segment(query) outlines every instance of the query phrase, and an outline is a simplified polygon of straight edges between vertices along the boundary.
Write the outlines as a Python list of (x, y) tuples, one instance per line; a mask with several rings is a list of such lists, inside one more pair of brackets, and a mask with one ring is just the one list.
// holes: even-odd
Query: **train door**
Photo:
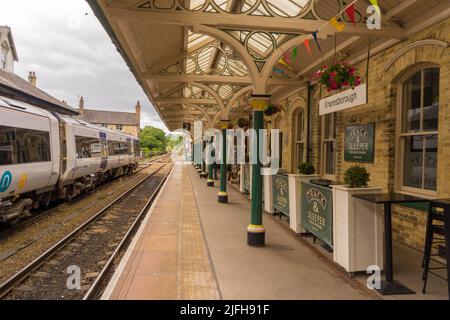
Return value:
[(108, 145), (106, 133), (102, 132), (100, 132), (100, 136), (101, 152), (101, 161), (100, 168), (101, 170), (105, 170), (107, 168), (108, 160)]

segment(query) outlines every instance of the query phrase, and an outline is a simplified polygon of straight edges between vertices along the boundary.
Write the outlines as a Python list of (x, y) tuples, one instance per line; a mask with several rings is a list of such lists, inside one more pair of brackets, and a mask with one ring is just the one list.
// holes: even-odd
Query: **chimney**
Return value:
[(136, 117), (138, 126), (138, 130), (140, 129), (141, 119), (141, 108), (140, 101), (138, 101), (136, 106), (135, 107)]
[(30, 71), (29, 74), (28, 78), (29, 84), (35, 87), (36, 87), (37, 81), (36, 73), (34, 71)]
[(84, 113), (84, 100), (83, 96), (81, 96), (79, 102), (79, 113), (82, 114)]

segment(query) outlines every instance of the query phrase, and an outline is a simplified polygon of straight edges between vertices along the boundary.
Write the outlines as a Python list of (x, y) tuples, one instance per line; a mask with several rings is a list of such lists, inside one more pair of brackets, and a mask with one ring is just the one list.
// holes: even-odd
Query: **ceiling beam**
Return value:
[[(235, 14), (219, 13), (208, 13), (189, 11), (164, 11), (142, 10), (115, 8), (110, 7), (106, 10), (109, 18), (115, 20), (122, 20), (132, 22), (167, 25), (178, 25), (191, 27), (195, 25), (204, 25), (221, 29), (227, 29), (257, 31), (279, 32), (283, 33), (298, 34), (312, 33), (321, 28), (322, 35), (334, 35), (336, 31), (332, 25), (322, 26), (328, 21), (324, 20), (315, 20), (292, 18), (257, 16), (244, 16)], [(379, 30), (369, 30), (365, 24), (361, 23), (355, 26), (351, 23), (345, 23), (346, 26), (342, 33), (346, 34), (363, 35), (369, 35), (377, 37), (398, 38), (405, 38), (404, 31), (401, 27), (388, 26), (384, 26)]]
[(162, 98), (160, 99), (158, 98), (153, 101), (154, 103), (163, 104), (196, 104), (213, 105), (217, 105), (217, 101), (212, 99), (200, 99), (180, 98)]
[(189, 83), (193, 82), (212, 83), (240, 84), (247, 85), (252, 83), (249, 76), (227, 76), (204, 74), (184, 74), (172, 73), (154, 74), (150, 72), (146, 72), (142, 75), (144, 79), (149, 80), (164, 82), (180, 82)]

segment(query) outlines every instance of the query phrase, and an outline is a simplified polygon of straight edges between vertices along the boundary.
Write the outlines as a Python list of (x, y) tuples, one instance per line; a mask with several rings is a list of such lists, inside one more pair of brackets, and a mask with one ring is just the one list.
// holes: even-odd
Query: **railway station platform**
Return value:
[(112, 278), (101, 299), (122, 299), (141, 300), (166, 299), (187, 300), (206, 299), (241, 299), (245, 300), (290, 299), (370, 299), (377, 298), (356, 282), (350, 282), (337, 270), (325, 262), (323, 258), (298, 239), (273, 217), (269, 215), (264, 216), (264, 223), (267, 230), (266, 247), (262, 248), (249, 247), (246, 243), (246, 229), (250, 219), (250, 202), (236, 190), (229, 188), (229, 204), (221, 204), (217, 202), (218, 187), (207, 187), (204, 179), (200, 179), (191, 164), (176, 164), (171, 174)]

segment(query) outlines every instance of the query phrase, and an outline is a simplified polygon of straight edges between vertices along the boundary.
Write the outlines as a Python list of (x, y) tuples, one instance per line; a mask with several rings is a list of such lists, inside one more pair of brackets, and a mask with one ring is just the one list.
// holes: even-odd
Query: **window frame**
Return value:
[(8, 57), (9, 53), (10, 50), (8, 46), (3, 43), (0, 47), (0, 65), (1, 69), (6, 69), (8, 61)]
[[(329, 180), (336, 181), (337, 171), (337, 147), (336, 149), (337, 141), (337, 113), (331, 113), (330, 115), (332, 118), (332, 124), (331, 129), (333, 138), (328, 138), (330, 137), (325, 138), (326, 115), (321, 116), (321, 150), (320, 155), (321, 153), (320, 166), (320, 174), (321, 178)], [(326, 173), (326, 165), (327, 151), (326, 146), (329, 142), (334, 143), (334, 149), (335, 149), (333, 162), (334, 168), (334, 175)]]
[[(298, 173), (298, 167), (300, 164), (305, 162), (305, 157), (307, 152), (305, 152), (306, 140), (305, 138), (307, 134), (305, 121), (306, 119), (306, 110), (302, 107), (297, 107), (293, 113), (293, 130), (292, 135), (293, 133), (292, 146), (292, 151), (294, 155), (292, 159), (293, 172)], [(302, 115), (301, 132), (301, 140), (298, 140), (299, 128), (299, 117), (300, 113)], [(299, 145), (301, 145), (303, 157), (299, 163), (298, 157), (298, 149)]]
[[(394, 188), (395, 192), (406, 194), (414, 196), (419, 196), (432, 199), (438, 197), (437, 184), (435, 191), (407, 186), (404, 185), (404, 171), (405, 139), (409, 137), (419, 136), (424, 138), (430, 135), (436, 135), (439, 142), (439, 113), (441, 105), (439, 100), (438, 123), (438, 130), (423, 130), (424, 104), (424, 71), (427, 69), (431, 69), (435, 68), (439, 69), (439, 87), (441, 83), (441, 69), (439, 65), (431, 63), (421, 63), (423, 64), (416, 65), (398, 79), (397, 86), (396, 126), (395, 135), (395, 147), (396, 151), (395, 158)], [(420, 116), (420, 131), (408, 132), (404, 130), (405, 108), (404, 102), (405, 97), (404, 84), (419, 72), (421, 73), (421, 88), (420, 107), (421, 111)], [(438, 165), (436, 171), (436, 179), (438, 179)], [(425, 157), (426, 151), (423, 151), (423, 157)], [(423, 161), (422, 165), (424, 170), (425, 169)], [(441, 92), (439, 92), (440, 97)]]

